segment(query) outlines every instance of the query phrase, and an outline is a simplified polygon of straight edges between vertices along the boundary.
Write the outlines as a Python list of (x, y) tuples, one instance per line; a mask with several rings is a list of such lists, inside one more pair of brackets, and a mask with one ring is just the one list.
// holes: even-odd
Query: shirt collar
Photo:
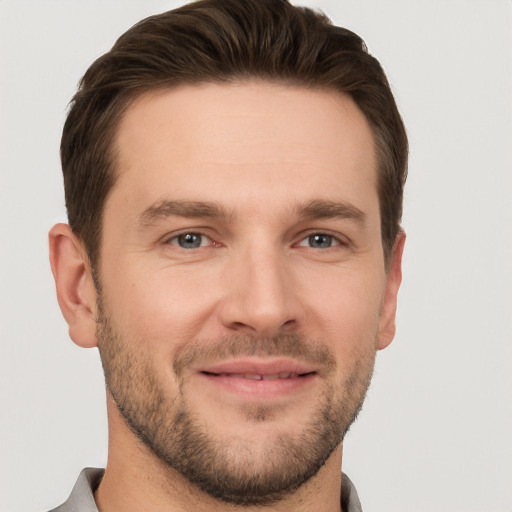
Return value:
[[(100, 483), (104, 473), (104, 469), (94, 468), (84, 468), (81, 473), (67, 501), (64, 504), (49, 512), (73, 512), (77, 511), (84, 512), (98, 512), (94, 498), (94, 493)], [(361, 505), (355, 487), (347, 475), (343, 474), (342, 477), (341, 500), (341, 505), (343, 512), (362, 512)]]

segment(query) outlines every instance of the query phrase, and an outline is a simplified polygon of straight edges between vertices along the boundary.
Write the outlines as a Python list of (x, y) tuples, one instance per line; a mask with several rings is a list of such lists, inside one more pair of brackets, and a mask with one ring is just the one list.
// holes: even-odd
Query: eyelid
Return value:
[(171, 245), (184, 250), (190, 251), (190, 249), (185, 249), (179, 246), (177, 242), (179, 237), (188, 234), (194, 234), (202, 237), (208, 240), (209, 243), (205, 245), (201, 244), (197, 249), (206, 247), (211, 246), (215, 247), (221, 245), (209, 235), (205, 233), (203, 229), (199, 228), (200, 229), (185, 229), (165, 235), (161, 240), (162, 245)]
[(310, 237), (316, 235), (322, 235), (332, 237), (336, 243), (331, 246), (332, 247), (346, 246), (350, 245), (350, 240), (345, 236), (339, 233), (335, 233), (329, 230), (323, 229), (312, 229), (307, 231), (300, 234), (297, 241), (294, 245), (296, 246), (303, 247), (302, 242), (306, 241)]
[[(206, 239), (209, 243), (205, 245), (201, 245), (199, 248), (211, 246), (216, 247), (220, 247), (222, 244), (214, 239), (210, 234), (206, 234), (204, 228), (190, 228), (188, 229), (184, 229), (177, 232), (169, 233), (162, 237), (160, 243), (164, 245), (172, 245), (181, 249), (182, 249), (177, 242), (179, 237), (188, 234), (196, 234)], [(331, 237), (335, 243), (331, 247), (347, 246), (351, 243), (348, 237), (337, 232), (335, 233), (327, 229), (311, 229), (301, 233), (296, 237), (296, 241), (291, 245), (295, 246), (299, 246), (310, 237), (316, 235), (322, 235)]]

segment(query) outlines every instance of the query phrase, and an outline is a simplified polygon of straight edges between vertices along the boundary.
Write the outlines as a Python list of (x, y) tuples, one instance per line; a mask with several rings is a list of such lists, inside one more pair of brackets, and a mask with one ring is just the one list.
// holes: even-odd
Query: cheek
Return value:
[[(115, 265), (105, 268), (104, 299), (115, 322), (130, 338), (142, 340), (155, 351), (161, 353), (172, 352), (192, 339), (214, 339), (225, 334), (217, 315), (218, 308), (230, 295), (221, 268), (192, 268), (192, 266), (160, 268), (140, 267), (120, 258)], [(340, 358), (354, 358), (359, 351), (375, 345), (380, 306), (384, 285), (383, 275), (365, 265), (355, 268), (337, 268), (322, 266), (301, 265), (290, 270), (291, 286), (287, 292), (295, 295), (293, 302), (298, 309), (295, 313), (300, 320), (300, 329), (311, 339), (317, 339), (330, 345)]]
[(205, 324), (211, 316), (215, 302), (211, 288), (207, 284), (202, 277), (193, 272), (171, 272), (167, 270), (157, 269), (138, 271), (132, 268), (128, 269), (119, 267), (111, 273), (104, 294), (109, 306), (109, 310), (114, 317), (117, 325), (121, 326), (133, 338), (143, 339), (149, 345), (165, 345), (166, 349), (171, 349), (177, 344), (198, 337)]
[[(382, 279), (359, 273), (353, 273), (347, 272), (334, 275), (324, 281), (321, 294), (318, 287), (311, 287), (310, 292), (311, 315), (314, 315), (316, 328), (320, 325), (326, 340), (341, 359), (351, 359), (370, 349), (375, 349), (379, 320), (380, 306), (384, 287)], [(312, 331), (308, 334), (315, 337), (319, 334)]]

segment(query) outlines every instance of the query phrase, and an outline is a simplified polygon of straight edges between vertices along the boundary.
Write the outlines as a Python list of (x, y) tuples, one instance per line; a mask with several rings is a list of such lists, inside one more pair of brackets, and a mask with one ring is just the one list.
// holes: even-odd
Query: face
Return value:
[(349, 98), (326, 92), (265, 83), (250, 82), (226, 85), (204, 85), (157, 92), (140, 97), (129, 108), (120, 125), (117, 140), (119, 177), (105, 205), (99, 280), (101, 284), (98, 337), (108, 388), (117, 407), (135, 435), (162, 461), (215, 498), (241, 504), (268, 503), (290, 493), (316, 474), (337, 448), (362, 403), (371, 376), (376, 350), (390, 342), (397, 283), (391, 283), (383, 261), (373, 139), (365, 118)]

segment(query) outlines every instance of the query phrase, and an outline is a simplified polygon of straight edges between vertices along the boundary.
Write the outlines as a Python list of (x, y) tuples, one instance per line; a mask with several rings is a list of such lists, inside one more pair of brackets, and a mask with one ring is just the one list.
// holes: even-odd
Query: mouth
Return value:
[(264, 374), (260, 373), (256, 374), (252, 373), (213, 373), (205, 371), (204, 370), (203, 374), (208, 375), (214, 377), (225, 377), (237, 379), (258, 380), (271, 381), (269, 380), (289, 379), (302, 378), (307, 376), (315, 372), (301, 373), (294, 373), (286, 372), (274, 374)]
[(295, 361), (287, 360), (254, 360), (248, 359), (228, 362), (206, 368), (199, 371), (200, 375), (216, 388), (246, 397), (251, 396), (257, 398), (272, 398), (299, 391), (318, 376), (317, 370)]

